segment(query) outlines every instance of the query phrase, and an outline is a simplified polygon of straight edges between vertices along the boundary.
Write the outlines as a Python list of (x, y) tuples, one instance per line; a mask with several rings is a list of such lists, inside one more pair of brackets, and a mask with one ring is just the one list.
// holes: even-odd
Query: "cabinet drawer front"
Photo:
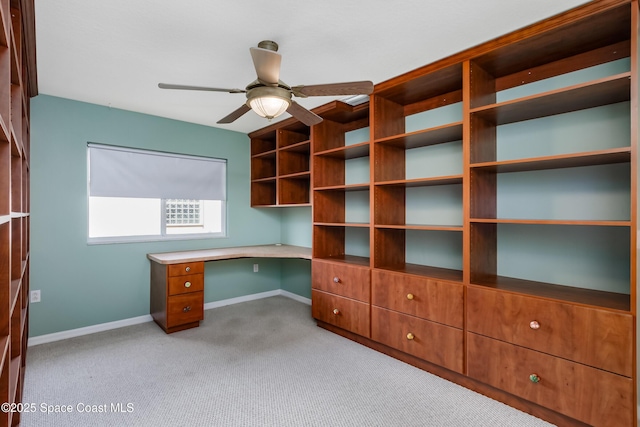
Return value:
[(204, 272), (204, 262), (200, 261), (200, 262), (173, 264), (168, 265), (168, 276), (177, 276), (195, 274)]
[(184, 324), (202, 320), (204, 318), (203, 314), (204, 308), (204, 292), (196, 292), (193, 293), (168, 297), (167, 312), (167, 328), (178, 326)]
[(409, 275), (378, 270), (372, 270), (372, 304), (381, 307), (401, 312), (459, 328), (463, 328), (463, 284), (435, 280)]
[(545, 300), (487, 289), (469, 287), (467, 296), (468, 320), (467, 326), (470, 331), (582, 363), (629, 377), (632, 375), (633, 358), (632, 354), (633, 332), (633, 320), (631, 315), (604, 310)]
[[(633, 413), (633, 383), (632, 379), (507, 343), (471, 333), (467, 333), (468, 355), (468, 375), (478, 380), (586, 423), (595, 426), (625, 426), (632, 425)], [(539, 382), (532, 380), (531, 375), (536, 375)]]
[(343, 263), (336, 263), (314, 260), (312, 264), (312, 288), (339, 295), (369, 303), (370, 297), (370, 268), (364, 267), (347, 265)]
[(404, 352), (457, 372), (462, 373), (463, 369), (463, 331), (458, 329), (410, 316), (377, 307), (371, 307), (371, 339)]
[(204, 274), (193, 274), (191, 275), (177, 276), (169, 278), (169, 295), (175, 295), (193, 292), (203, 291), (204, 287)]
[(312, 316), (316, 319), (333, 325), (365, 337), (369, 337), (370, 315), (370, 309), (369, 305), (358, 301), (330, 294), (320, 291), (312, 290)]

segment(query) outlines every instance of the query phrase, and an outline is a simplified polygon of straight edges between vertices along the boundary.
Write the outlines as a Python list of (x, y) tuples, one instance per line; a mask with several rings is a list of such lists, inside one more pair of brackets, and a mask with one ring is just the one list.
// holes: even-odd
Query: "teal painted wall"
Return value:
[[(41, 289), (42, 302), (32, 305), (30, 311), (30, 336), (36, 336), (149, 314), (149, 264), (146, 253), (230, 246), (251, 245), (275, 243), (281, 240), (281, 211), (274, 209), (254, 209), (250, 207), (250, 149), (248, 137), (244, 134), (48, 96), (40, 95), (31, 101), (31, 289)], [(88, 141), (172, 152), (228, 158), (228, 237), (220, 239), (98, 245), (87, 245), (87, 220), (86, 145)], [(253, 260), (235, 260), (206, 264), (206, 302), (271, 290), (280, 289), (281, 271), (280, 262), (276, 260), (260, 260), (260, 273), (252, 273)], [(291, 223), (292, 231), (300, 227)]]
[[(306, 247), (312, 247), (312, 220), (310, 207), (289, 207), (281, 209), (281, 243)], [(281, 262), (281, 289), (311, 299), (311, 269), (309, 260), (291, 259), (283, 259)]]

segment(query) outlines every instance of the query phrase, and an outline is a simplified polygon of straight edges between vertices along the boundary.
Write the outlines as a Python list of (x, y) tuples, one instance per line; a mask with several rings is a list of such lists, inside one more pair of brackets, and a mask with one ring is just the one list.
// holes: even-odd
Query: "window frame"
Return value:
[[(86, 214), (87, 212), (86, 236), (88, 245), (93, 245), (127, 243), (139, 243), (163, 241), (192, 240), (227, 238), (228, 234), (227, 212), (228, 208), (227, 200), (218, 200), (221, 204), (220, 213), (221, 231), (215, 232), (173, 234), (167, 234), (167, 227), (171, 227), (166, 220), (166, 200), (172, 200), (165, 198), (155, 199), (160, 201), (160, 208), (158, 214), (160, 217), (160, 234), (146, 235), (112, 236), (90, 237), (90, 200), (91, 196), (90, 187), (90, 145), (109, 145), (88, 142), (87, 147), (86, 159), (87, 173)], [(228, 187), (228, 159), (224, 159), (210, 156), (192, 155), (155, 150), (126, 147), (112, 146), (128, 150), (141, 152), (160, 153), (167, 155), (173, 155), (181, 157), (199, 157), (219, 160), (224, 161), (225, 167), (225, 187)], [(204, 200), (199, 200), (202, 204), (201, 208), (204, 208)], [(225, 194), (228, 194), (228, 188), (225, 188)], [(185, 227), (189, 225), (179, 225)]]

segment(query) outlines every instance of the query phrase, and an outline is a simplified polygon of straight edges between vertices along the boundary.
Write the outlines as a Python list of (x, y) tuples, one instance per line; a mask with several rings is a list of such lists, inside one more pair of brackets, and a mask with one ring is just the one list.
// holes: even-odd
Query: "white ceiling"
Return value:
[[(375, 84), (586, 2), (581, 0), (406, 0), (399, 2), (384, 0), (273, 0), (269, 1), (249, 0), (221, 1), (201, 0), (35, 0), (37, 60), (39, 93), (247, 133), (268, 125), (268, 121), (250, 111), (231, 125), (215, 125), (217, 121), (246, 102), (244, 94), (163, 90), (156, 87), (159, 82), (228, 88), (243, 88), (256, 78), (248, 48), (265, 39), (277, 41), (282, 55), (281, 80), (290, 85), (330, 83), (357, 80), (372, 80)], [(327, 97), (296, 99), (303, 107), (312, 108), (334, 99)]]

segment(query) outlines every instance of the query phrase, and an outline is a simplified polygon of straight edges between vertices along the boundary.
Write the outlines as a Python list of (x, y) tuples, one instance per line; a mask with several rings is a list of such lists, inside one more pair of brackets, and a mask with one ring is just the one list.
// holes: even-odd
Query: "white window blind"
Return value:
[(226, 160), (211, 158), (141, 150), (90, 143), (88, 147), (89, 153), (89, 188), (90, 196), (101, 197), (120, 197), (174, 199), (226, 200)]

